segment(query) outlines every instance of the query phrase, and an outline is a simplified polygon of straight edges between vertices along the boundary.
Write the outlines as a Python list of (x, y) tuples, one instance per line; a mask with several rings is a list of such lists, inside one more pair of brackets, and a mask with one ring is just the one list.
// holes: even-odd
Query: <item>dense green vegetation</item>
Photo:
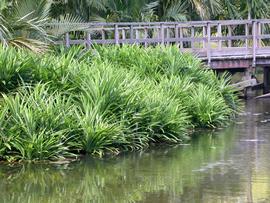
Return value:
[(54, 4), (53, 5), (52, 14), (55, 16), (62, 14), (71, 13), (79, 16), (87, 21), (94, 21), (92, 20), (116, 22), (117, 21), (184, 21), (188, 20), (225, 19), (249, 19), (268, 18), (270, 13), (269, 10), (270, 2), (267, 0), (79, 0), (75, 1), (71, 0), (61, 0)]
[[(10, 45), (18, 47), (25, 47), (36, 52), (43, 52), (52, 41), (59, 37), (62, 37), (64, 33), (76, 30), (81, 30), (86, 29), (81, 26), (70, 23), (93, 22), (119, 22), (142, 21), (148, 22), (151, 21), (177, 21), (200, 20), (249, 19), (261, 19), (270, 17), (270, 0), (174, 0), (75, 0), (59, 0), (55, 1), (51, 0), (1, 0), (0, 5), (0, 42), (5, 45)], [(57, 25), (54, 23), (66, 23)], [(49, 27), (47, 23), (52, 23)]]
[(62, 48), (40, 55), (29, 51), (0, 47), (0, 89), (1, 93), (0, 112), (0, 159), (6, 159), (10, 160), (19, 159), (35, 160), (40, 159), (55, 159), (63, 157), (73, 157), (79, 154), (96, 154), (101, 156), (107, 153), (117, 153), (121, 151), (143, 149), (151, 144), (164, 143), (180, 143), (188, 140), (193, 130), (197, 128), (213, 128), (226, 125), (238, 110), (238, 100), (232, 88), (228, 85), (229, 79), (225, 76), (217, 77), (213, 71), (206, 69), (199, 59), (185, 53), (179, 54), (178, 47), (159, 47), (141, 48), (137, 46), (113, 46), (109, 47), (97, 47), (91, 51), (86, 51), (81, 48), (74, 47), (68, 51)]

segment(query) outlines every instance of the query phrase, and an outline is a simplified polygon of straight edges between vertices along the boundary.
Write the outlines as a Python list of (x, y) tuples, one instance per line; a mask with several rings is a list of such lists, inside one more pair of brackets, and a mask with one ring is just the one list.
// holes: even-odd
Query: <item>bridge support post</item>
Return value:
[[(246, 69), (245, 69), (243, 78), (241, 78), (245, 81), (251, 80), (252, 79), (252, 75), (254, 75), (255, 69), (254, 67), (250, 66)], [(246, 87), (244, 90), (244, 96), (246, 99), (250, 97), (253, 97), (254, 96), (254, 92), (252, 91), (252, 87)]]
[(266, 67), (264, 67), (264, 94), (269, 93), (270, 93), (270, 67), (268, 66)]

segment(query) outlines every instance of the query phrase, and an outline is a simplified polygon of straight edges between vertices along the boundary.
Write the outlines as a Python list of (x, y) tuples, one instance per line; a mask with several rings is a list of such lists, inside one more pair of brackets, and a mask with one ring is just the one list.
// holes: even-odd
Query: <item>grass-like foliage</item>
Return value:
[(180, 143), (189, 139), (192, 131), (197, 128), (213, 128), (226, 125), (239, 109), (239, 101), (234, 91), (229, 85), (228, 75), (218, 76), (202, 64), (200, 60), (190, 54), (180, 53), (176, 46), (168, 47), (142, 48), (135, 46), (116, 46), (100, 47), (87, 51), (79, 47), (74, 47), (68, 50), (61, 48), (42, 55), (38, 55), (27, 51), (17, 51), (12, 48), (0, 47), (0, 89), (1, 93), (0, 104), (0, 159), (9, 160), (16, 160), (20, 159), (29, 160), (55, 159), (71, 157), (81, 154), (96, 154), (101, 156), (105, 153), (118, 153), (124, 150), (135, 150), (142, 149), (154, 143)]

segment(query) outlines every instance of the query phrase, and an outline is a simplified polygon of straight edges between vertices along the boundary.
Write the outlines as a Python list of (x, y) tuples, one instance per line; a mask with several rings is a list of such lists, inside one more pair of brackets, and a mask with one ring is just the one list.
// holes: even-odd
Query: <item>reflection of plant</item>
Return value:
[[(197, 195), (203, 192), (199, 189), (204, 186), (203, 177), (207, 177), (207, 173), (201, 173), (198, 179), (198, 173), (192, 171), (204, 166), (205, 163), (212, 163), (220, 160), (224, 153), (228, 153), (233, 141), (232, 130), (227, 130), (219, 136), (212, 135), (211, 133), (200, 134), (199, 138), (190, 146), (183, 148), (171, 148), (164, 151), (164, 149), (137, 154), (131, 154), (112, 159), (99, 160), (93, 159), (82, 160), (76, 163), (59, 165), (37, 164), (33, 165), (29, 164), (13, 167), (0, 167), (0, 202), (12, 202), (10, 198), (13, 197), (14, 202), (20, 201), (21, 202), (77, 202), (130, 202), (143, 201), (147, 194), (152, 193), (166, 192), (169, 199), (174, 198), (176, 194), (180, 200), (183, 195), (187, 195), (196, 191)], [(213, 142), (218, 147), (214, 150), (209, 149)], [(245, 189), (236, 183), (235, 187)], [(234, 175), (235, 181), (240, 177)], [(5, 190), (8, 184), (9, 190)], [(235, 182), (240, 184), (240, 181)]]

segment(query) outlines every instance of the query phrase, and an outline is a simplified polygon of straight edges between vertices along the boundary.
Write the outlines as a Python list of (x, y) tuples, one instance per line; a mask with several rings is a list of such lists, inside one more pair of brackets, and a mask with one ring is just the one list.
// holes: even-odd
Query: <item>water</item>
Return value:
[(0, 203), (11, 203), (15, 202), (24, 203), (63, 202), (67, 203), (72, 202), (114, 202), (118, 203), (125, 202), (156, 203), (179, 202), (200, 203), (255, 202), (270, 202), (270, 100), (262, 101), (248, 101), (245, 113), (231, 127), (214, 132), (203, 132), (189, 145), (169, 147), (162, 147), (144, 152), (129, 153), (116, 157), (102, 159), (84, 159), (74, 163), (34, 164), (0, 164)]

